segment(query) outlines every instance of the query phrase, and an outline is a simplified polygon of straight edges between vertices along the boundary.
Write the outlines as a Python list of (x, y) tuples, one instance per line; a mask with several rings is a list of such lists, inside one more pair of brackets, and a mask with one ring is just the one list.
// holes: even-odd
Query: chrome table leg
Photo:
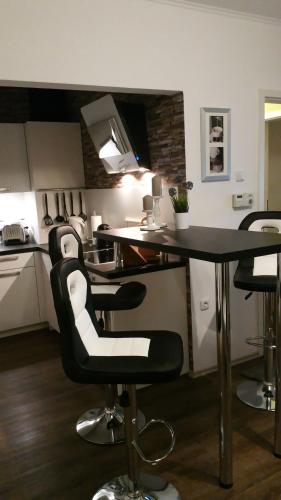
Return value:
[(277, 254), (277, 278), (276, 301), (276, 397), (275, 420), (275, 430), (274, 449), (274, 453), (277, 457), (281, 458), (281, 254)]
[(114, 253), (115, 267), (117, 270), (123, 268), (123, 258), (121, 248), (121, 244), (118, 242), (114, 242)]
[(216, 310), (217, 332), (217, 345), (219, 396), (219, 402), (220, 406), (219, 415), (219, 452), (220, 462), (219, 481), (221, 486), (225, 488), (230, 488), (233, 482), (232, 475), (232, 394), (231, 369), (230, 323), (229, 290), (229, 263), (216, 263), (215, 271), (216, 279)]

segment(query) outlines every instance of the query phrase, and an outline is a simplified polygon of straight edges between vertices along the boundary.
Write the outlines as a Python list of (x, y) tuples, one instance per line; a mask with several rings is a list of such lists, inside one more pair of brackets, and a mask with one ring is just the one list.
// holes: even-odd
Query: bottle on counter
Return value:
[[(99, 263), (110, 262), (114, 261), (114, 245), (113, 241), (104, 240), (104, 239), (97, 238), (96, 244), (98, 251), (99, 259)], [(98, 225), (97, 230), (108, 230), (113, 228), (109, 225), (103, 222), (103, 224)]]

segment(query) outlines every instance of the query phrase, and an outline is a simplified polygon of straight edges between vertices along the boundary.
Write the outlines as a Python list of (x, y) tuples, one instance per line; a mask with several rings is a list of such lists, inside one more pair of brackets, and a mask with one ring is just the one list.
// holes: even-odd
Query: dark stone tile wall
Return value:
[(29, 118), (29, 103), (28, 90), (23, 88), (0, 87), (0, 123), (25, 123)]
[(163, 177), (164, 181), (168, 184), (177, 185), (186, 180), (185, 144), (184, 131), (184, 120), (183, 97), (182, 92), (172, 96), (157, 96), (147, 109), (147, 117), (148, 139), (152, 170)]

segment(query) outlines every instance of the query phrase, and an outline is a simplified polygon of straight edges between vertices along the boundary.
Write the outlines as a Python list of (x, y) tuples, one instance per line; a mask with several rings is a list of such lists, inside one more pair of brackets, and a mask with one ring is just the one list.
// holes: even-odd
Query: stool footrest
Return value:
[(157, 425), (158, 424), (162, 425), (169, 431), (171, 439), (171, 444), (162, 456), (154, 459), (147, 458), (138, 443), (134, 440), (132, 443), (139, 456), (143, 461), (152, 465), (156, 465), (157, 464), (163, 460), (173, 451), (175, 444), (175, 434), (173, 428), (169, 423), (164, 420), (160, 419), (151, 419), (139, 432), (139, 434), (141, 434), (147, 429), (153, 425)]
[(275, 344), (271, 344), (269, 343), (267, 338), (263, 336), (257, 336), (253, 337), (247, 337), (245, 341), (248, 345), (260, 347), (264, 347), (266, 349), (276, 349), (276, 345)]

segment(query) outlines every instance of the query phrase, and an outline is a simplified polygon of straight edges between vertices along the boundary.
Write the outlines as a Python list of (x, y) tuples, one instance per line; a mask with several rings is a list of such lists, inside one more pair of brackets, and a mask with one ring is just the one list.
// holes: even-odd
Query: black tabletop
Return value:
[(207, 261), (220, 263), (238, 260), (242, 258), (259, 256), (281, 252), (281, 235), (278, 234), (227, 229), (212, 228), (197, 226), (192, 226), (188, 229), (175, 231), (167, 228), (153, 232), (141, 231), (139, 227), (115, 229), (102, 231), (94, 231), (93, 237), (144, 247), (151, 248), (164, 252)]

